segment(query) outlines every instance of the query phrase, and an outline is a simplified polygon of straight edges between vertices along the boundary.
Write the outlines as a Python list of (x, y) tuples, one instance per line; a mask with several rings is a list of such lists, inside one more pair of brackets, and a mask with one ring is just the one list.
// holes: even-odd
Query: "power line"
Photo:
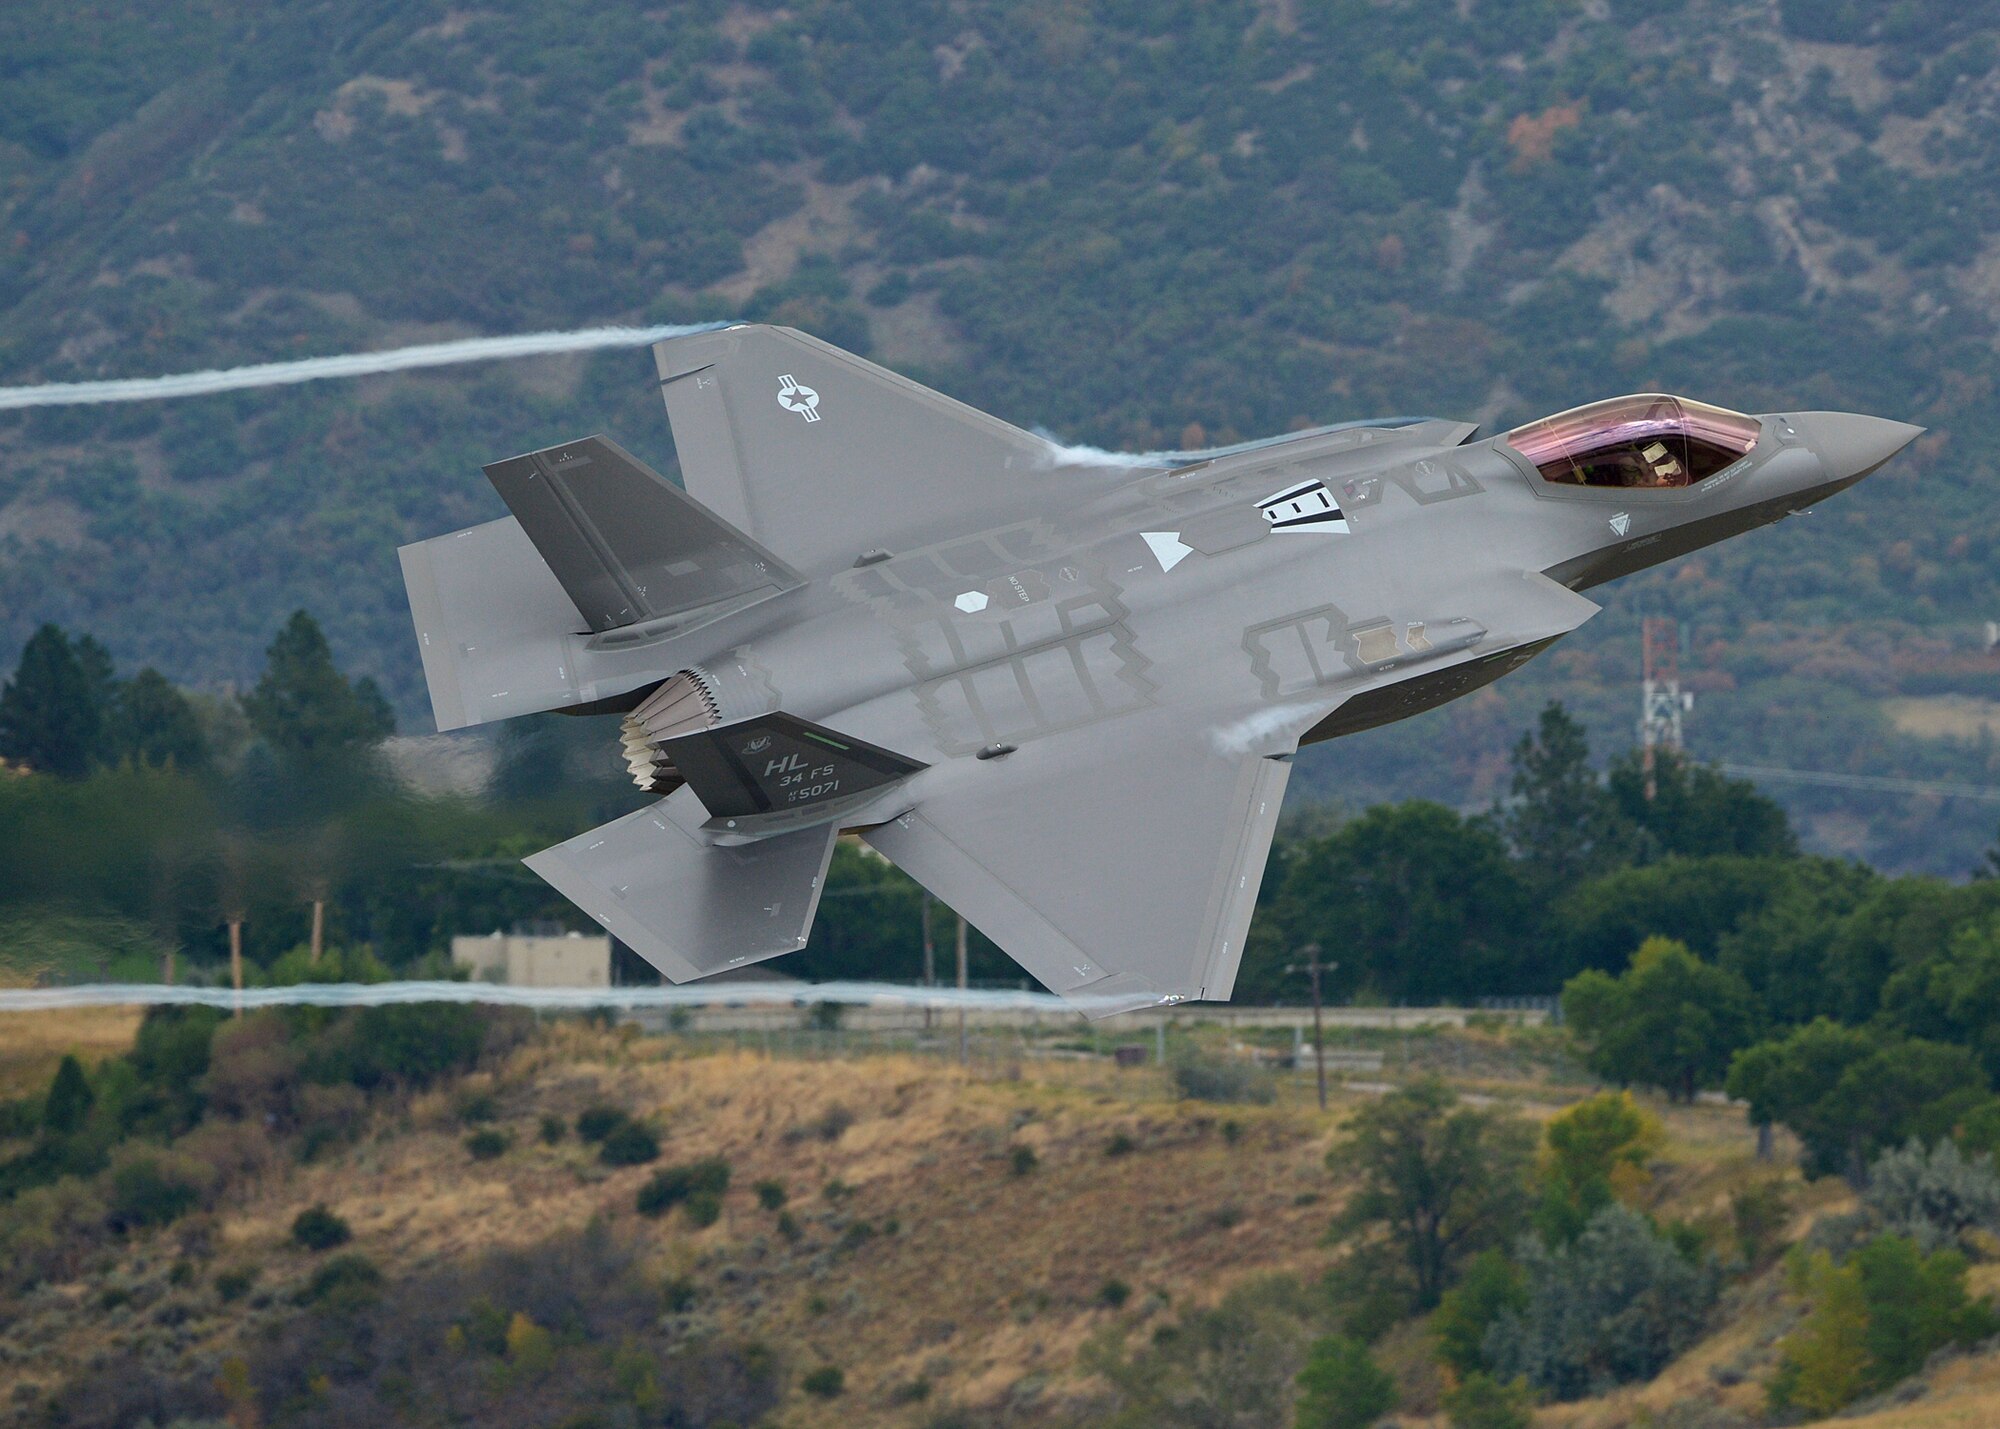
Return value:
[(1786, 781), (1832, 787), (1910, 796), (1931, 796), (2000, 802), (2000, 787), (1825, 771), (1802, 770), (1765, 766), (1724, 763), (1720, 767), (1726, 774), (1758, 780)]

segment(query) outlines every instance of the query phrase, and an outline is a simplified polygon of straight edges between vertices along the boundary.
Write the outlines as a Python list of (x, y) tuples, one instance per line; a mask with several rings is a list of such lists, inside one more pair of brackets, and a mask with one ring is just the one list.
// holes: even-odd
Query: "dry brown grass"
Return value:
[(1974, 741), (1982, 736), (2000, 733), (2000, 702), (1961, 695), (1898, 698), (1886, 701), (1883, 707), (1892, 724), (1899, 732), (1924, 738)]
[[(692, 1277), (707, 1327), (776, 1345), (794, 1374), (828, 1362), (846, 1371), (847, 1393), (831, 1403), (793, 1394), (780, 1415), (791, 1429), (924, 1424), (953, 1404), (994, 1404), (1032, 1378), (1047, 1402), (1089, 1390), (1077, 1352), (1107, 1329), (1145, 1337), (1160, 1320), (1217, 1299), (1245, 1278), (1280, 1270), (1313, 1277), (1331, 1260), (1321, 1235), (1345, 1188), (1324, 1162), (1343, 1119), (1368, 1093), (1343, 1090), (1324, 1116), (1301, 1081), (1268, 1108), (1176, 1103), (1158, 1069), (1115, 1069), (1102, 1060), (996, 1063), (971, 1074), (947, 1062), (888, 1054), (818, 1062), (723, 1049), (692, 1056), (684, 1043), (554, 1022), (489, 1075), (378, 1112), (363, 1140), (309, 1166), (280, 1161), (218, 1214), (218, 1251), (202, 1273), (255, 1263), (276, 1309), (318, 1262), (288, 1240), (298, 1210), (324, 1200), (352, 1223), (357, 1249), (396, 1275), (603, 1219), (642, 1235), (661, 1273)], [(1790, 1315), (1777, 1270), (1742, 1291), (1738, 1314), (1650, 1385), (1539, 1413), (1542, 1426), (1613, 1429), (1688, 1398), (1720, 1399), (1748, 1412), (1760, 1409), (1769, 1348)], [(659, 1130), (663, 1165), (720, 1154), (734, 1173), (719, 1222), (697, 1230), (678, 1212), (650, 1222), (636, 1215), (635, 1193), (656, 1167), (606, 1169), (573, 1135), (550, 1147), (535, 1135), (543, 1114), (574, 1115), (600, 1100), (621, 1104)], [(1731, 1194), (1778, 1172), (1758, 1161), (1739, 1110), (1654, 1104), (1668, 1132), (1644, 1205), (1657, 1217), (1695, 1221), (1726, 1241)], [(1921, 1402), (1853, 1422), (1891, 1429), (2000, 1423), (2000, 1359), (1969, 1359), (1938, 1370)], [(103, 1343), (104, 1325), (76, 1312), (38, 1340), (34, 1365), (0, 1365), (0, 1404), (19, 1380), (82, 1372)], [(89, 1014), (0, 1044), (9, 1064), (50, 1066), (64, 1048), (115, 1050), (137, 1019)], [(491, 1092), (513, 1149), (495, 1161), (473, 1161), (456, 1111), (468, 1090)], [(1567, 1090), (1526, 1078), (1481, 1080), (1481, 1092), (1539, 1118), (1558, 1108)], [(242, 1304), (189, 1325), (194, 1351), (218, 1356), (248, 1332)], [(1419, 1332), (1390, 1354), (1421, 1400), (1437, 1393)], [(802, 1236), (789, 1242), (751, 1189), (766, 1178), (784, 1183)], [(1798, 1224), (1848, 1203), (1838, 1182), (1797, 1189)], [(893, 1404), (892, 1391), (920, 1377), (933, 1387), (922, 1405)], [(1099, 1292), (1114, 1277), (1133, 1292), (1122, 1310), (1105, 1307)], [(139, 1241), (123, 1258), (126, 1269), (162, 1257), (161, 1245)], [(1009, 1152), (1032, 1147), (1036, 1169), (1014, 1175)], [(1135, 1145), (1125, 1156), (1105, 1154), (1118, 1133)], [(857, 1245), (843, 1242), (858, 1222), (874, 1231)], [(852, 1189), (836, 1203), (822, 1193), (834, 1181)], [(1997, 1267), (1977, 1272), (1977, 1289), (2000, 1277)], [(89, 1286), (59, 1292), (87, 1306)]]
[(28, 1012), (0, 1013), (0, 1100), (44, 1090), (62, 1056), (72, 1053), (87, 1064), (130, 1050), (141, 1020), (141, 1011), (129, 1008), (78, 1008)]
[[(1319, 1241), (1340, 1190), (1323, 1162), (1341, 1115), (1306, 1107), (1214, 1107), (1172, 1103), (1157, 1070), (1114, 1071), (1100, 1063), (1030, 1063), (1021, 1077), (971, 1075), (948, 1063), (889, 1054), (835, 1061), (768, 1059), (749, 1051), (677, 1056), (672, 1043), (553, 1024), (490, 1080), (514, 1148), (495, 1161), (472, 1161), (454, 1112), (461, 1090), (413, 1098), (376, 1122), (370, 1136), (311, 1165), (279, 1164), (221, 1213), (216, 1268), (260, 1265), (259, 1289), (281, 1300), (316, 1264), (288, 1241), (293, 1216), (322, 1200), (351, 1222), (357, 1249), (397, 1275), (603, 1218), (644, 1236), (663, 1274), (690, 1274), (701, 1288), (700, 1312), (717, 1327), (778, 1345), (795, 1373), (829, 1361), (847, 1371), (847, 1394), (830, 1404), (796, 1396), (784, 1413), (788, 1426), (924, 1423), (944, 1405), (998, 1399), (1027, 1375), (1044, 1377), (1055, 1394), (1080, 1385), (1076, 1351), (1097, 1330), (1216, 1300), (1243, 1277), (1280, 1270), (1313, 1275), (1330, 1257)], [(720, 1222), (697, 1231), (678, 1213), (651, 1222), (636, 1215), (635, 1192), (658, 1166), (608, 1169), (572, 1135), (548, 1147), (535, 1134), (545, 1112), (568, 1117), (601, 1100), (622, 1104), (660, 1131), (661, 1166), (718, 1154), (734, 1173)], [(80, 1369), (99, 1340), (86, 1319), (39, 1351), (35, 1377)], [(751, 1189), (767, 1177), (784, 1183), (803, 1235), (789, 1243)], [(218, 1354), (243, 1330), (240, 1314), (208, 1321), (202, 1343)], [(925, 1405), (891, 1406), (891, 1390), (921, 1376), (935, 1387)], [(1099, 1292), (1115, 1276), (1133, 1290), (1122, 1312), (1104, 1307)], [(814, 1129), (837, 1106), (854, 1120), (831, 1139)], [(1015, 1175), (1009, 1155), (1016, 1145), (1034, 1149), (1036, 1169)], [(1115, 1158), (1105, 1148), (1121, 1131), (1136, 1149)], [(842, 1239), (860, 1221), (873, 1232), (856, 1246)], [(822, 1193), (835, 1180), (852, 1189), (836, 1203)], [(0, 1403), (15, 1373), (0, 1365)]]

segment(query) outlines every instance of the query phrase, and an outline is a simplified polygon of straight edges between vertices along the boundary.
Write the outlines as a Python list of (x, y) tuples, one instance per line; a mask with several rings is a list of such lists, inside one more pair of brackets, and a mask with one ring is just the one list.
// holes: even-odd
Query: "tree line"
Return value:
[[(1237, 985), (1240, 1000), (1301, 1002), (1296, 951), (1317, 942), (1335, 964), (1326, 985), (1334, 1000), (1427, 1003), (1556, 994), (1600, 1076), (1685, 1097), (1723, 1088), (1747, 1100), (1757, 1121), (1799, 1133), (1813, 1171), (1850, 1173), (1911, 1134), (1958, 1136), (1971, 1151), (2000, 1146), (2000, 881), (1886, 877), (1858, 863), (1802, 854), (1782, 810), (1748, 783), (1663, 751), (1649, 775), (1637, 750), (1596, 766), (1581, 723), (1551, 704), (1515, 745), (1508, 800), (1472, 815), (1424, 801), (1291, 814), (1272, 852)], [(121, 679), (99, 641), (44, 627), (0, 692), (0, 757), (39, 773), (0, 780), (0, 915), (11, 951), (59, 975), (151, 977), (168, 958), (219, 970), (235, 926), (250, 981), (295, 948), (354, 946), (397, 973), (444, 953), (452, 935), (551, 919), (585, 930), (589, 921), (517, 863), (521, 855), (638, 806), (601, 720), (540, 716), (503, 728), (486, 797), (416, 798), (390, 775), (379, 744), (395, 727), (378, 689), (341, 672), (317, 623), (300, 611), (273, 638), (258, 683), (234, 700), (178, 691), (151, 669)], [(860, 846), (841, 844), (811, 944), (780, 966), (803, 977), (917, 980), (923, 975), (924, 894), (909, 878)], [(975, 933), (972, 976), (1019, 980), (1020, 970)], [(933, 909), (934, 942), (949, 944), (950, 913)]]

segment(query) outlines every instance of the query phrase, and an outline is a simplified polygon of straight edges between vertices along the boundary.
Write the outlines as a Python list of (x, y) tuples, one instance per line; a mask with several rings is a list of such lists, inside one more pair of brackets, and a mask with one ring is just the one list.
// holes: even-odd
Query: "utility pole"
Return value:
[(233, 1015), (240, 1018), (242, 1012), (241, 993), (243, 989), (242, 935), (243, 913), (239, 910), (232, 910), (227, 920), (229, 942), (232, 984), (235, 993)]
[(1678, 672), (1679, 622), (1671, 617), (1646, 617), (1642, 622), (1642, 699), (1638, 735), (1642, 750), (1645, 798), (1650, 802), (1657, 796), (1656, 749), (1665, 748), (1677, 754), (1683, 749), (1683, 713), (1692, 707), (1692, 695), (1682, 693)]
[(1316, 941), (1301, 948), (1298, 953), (1307, 961), (1287, 965), (1284, 970), (1287, 974), (1303, 970), (1309, 974), (1313, 1008), (1313, 1034), (1317, 1079), (1318, 1105), (1323, 1112), (1327, 1106), (1327, 1086), (1323, 1044), (1321, 975), (1338, 969), (1338, 962), (1321, 963), (1322, 948)]
[[(968, 989), (968, 925), (962, 914), (957, 917), (956, 947), (957, 986), (962, 995)], [(960, 1065), (965, 1066), (969, 1061), (968, 1039), (965, 998), (961, 996), (958, 1011), (958, 1048)]]

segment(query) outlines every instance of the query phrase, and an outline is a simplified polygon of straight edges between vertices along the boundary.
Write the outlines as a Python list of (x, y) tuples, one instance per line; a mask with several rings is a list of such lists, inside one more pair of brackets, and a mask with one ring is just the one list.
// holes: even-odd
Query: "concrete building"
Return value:
[(611, 986), (611, 939), (605, 935), (586, 935), (574, 932), (559, 935), (495, 934), (452, 937), (453, 965), (467, 969), (475, 980), (515, 986), (600, 988)]

